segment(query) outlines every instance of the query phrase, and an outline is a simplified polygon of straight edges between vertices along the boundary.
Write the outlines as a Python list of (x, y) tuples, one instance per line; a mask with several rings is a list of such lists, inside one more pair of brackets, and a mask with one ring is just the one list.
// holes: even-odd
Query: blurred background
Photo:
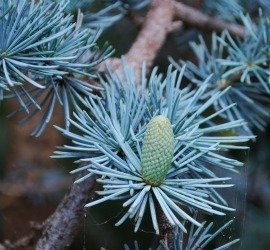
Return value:
[[(11, 242), (31, 232), (31, 222), (43, 222), (54, 210), (73, 182), (73, 177), (68, 173), (73, 167), (72, 162), (55, 160), (50, 158), (56, 146), (63, 144), (63, 139), (53, 126), (49, 126), (40, 138), (31, 137), (30, 135), (35, 126), (35, 117), (25, 125), (18, 125), (15, 120), (10, 120), (5, 117), (16, 103), (10, 102), (0, 106), (0, 243), (8, 238)], [(241, 244), (236, 245), (234, 249), (259, 250), (265, 250), (270, 249), (270, 136), (270, 126), (264, 133), (260, 132), (255, 142), (250, 143), (251, 149), (239, 156), (247, 164), (241, 169), (239, 174), (233, 174), (233, 182), (237, 185), (228, 192), (224, 194), (232, 207), (236, 208), (238, 212), (230, 214), (225, 218), (211, 218), (217, 228), (232, 218), (236, 218), (233, 226), (213, 243), (213, 247), (225, 239), (241, 237)], [(154, 233), (150, 230), (146, 221), (143, 229), (136, 234), (133, 233), (133, 227), (130, 221), (119, 228), (114, 228), (115, 218), (122, 209), (118, 203), (111, 203), (109, 207), (105, 205), (100, 205), (85, 211), (85, 216), (83, 228), (70, 249), (99, 249), (103, 246), (107, 249), (122, 249), (125, 242), (132, 248), (135, 240), (139, 239), (140, 249), (147, 249), (154, 240)], [(196, 41), (198, 35), (201, 31), (187, 27), (183, 27), (170, 34), (165, 44), (156, 59), (155, 63), (161, 72), (166, 70), (168, 63), (168, 56), (178, 59), (195, 61), (188, 44), (191, 41)], [(138, 27), (127, 17), (120, 20), (104, 32), (100, 40), (101, 45), (107, 40), (116, 49), (115, 56), (120, 56), (126, 53), (138, 33)], [(243, 1), (244, 8), (252, 14), (257, 11), (258, 6), (255, 2), (264, 8), (270, 7), (268, 1)], [(62, 124), (61, 113), (59, 110), (51, 124)], [(185, 1), (194, 6), (199, 6), (202, 1)], [(146, 13), (147, 6), (138, 12), (142, 16)], [(214, 11), (220, 18), (224, 18), (223, 14)], [(205, 33), (206, 38), (210, 35)]]

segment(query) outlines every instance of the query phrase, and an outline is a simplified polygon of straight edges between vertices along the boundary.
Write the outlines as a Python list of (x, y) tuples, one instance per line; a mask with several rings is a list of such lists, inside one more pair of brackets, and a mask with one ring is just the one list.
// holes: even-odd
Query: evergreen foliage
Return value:
[[(231, 103), (237, 103), (235, 107), (225, 113), (226, 118), (230, 121), (237, 119), (245, 119), (248, 123), (237, 133), (246, 134), (253, 134), (254, 128), (256, 128), (263, 131), (269, 122), (270, 112), (269, 106), (270, 94), (270, 75), (268, 67), (269, 61), (269, 33), (270, 25), (269, 18), (260, 13), (257, 26), (252, 22), (249, 16), (241, 16), (248, 33), (244, 39), (234, 39), (226, 30), (220, 37), (213, 33), (211, 46), (209, 49), (201, 36), (198, 44), (192, 42), (191, 46), (198, 60), (198, 65), (191, 62), (186, 63), (189, 70), (186, 73), (187, 78), (196, 85), (200, 86), (205, 79), (211, 74), (214, 74), (209, 83), (207, 95), (203, 96), (203, 100), (207, 100), (214, 93), (227, 87), (231, 87), (229, 92), (214, 103), (213, 108), (217, 110)], [(171, 59), (176, 68), (181, 69), (181, 62), (180, 65)]]
[[(128, 219), (135, 221), (134, 232), (138, 231), (148, 210), (153, 228), (158, 235), (160, 231), (158, 215), (160, 209), (171, 225), (176, 228), (174, 250), (202, 249), (233, 222), (228, 222), (214, 233), (209, 233), (214, 223), (203, 222), (196, 216), (199, 212), (212, 215), (224, 215), (234, 210), (219, 191), (233, 186), (230, 176), (231, 171), (237, 172), (244, 164), (227, 153), (236, 150), (248, 150), (247, 141), (254, 139), (257, 130), (263, 131), (268, 123), (270, 115), (270, 55), (270, 18), (260, 11), (255, 24), (250, 16), (238, 13), (244, 10), (243, 1), (204, 1), (202, 9), (232, 22), (241, 20), (246, 29), (246, 36), (242, 38), (232, 37), (227, 30), (219, 35), (212, 33), (210, 47), (201, 35), (198, 42), (192, 42), (191, 46), (196, 57), (196, 62), (186, 61), (175, 62), (172, 58), (165, 74), (160, 74), (156, 66), (148, 75), (145, 64), (141, 69), (141, 79), (136, 79), (133, 69), (123, 60), (122, 65), (124, 76), (118, 75), (107, 66), (106, 72), (102, 74), (98, 71), (98, 65), (112, 54), (113, 50), (107, 43), (102, 48), (96, 45), (102, 31), (126, 16), (132, 11), (140, 10), (149, 4), (149, 0), (88, 1), (64, 0), (53, 1), (1, 0), (0, 8), (0, 103), (15, 98), (20, 107), (9, 115), (12, 116), (25, 111), (26, 115), (20, 122), (26, 122), (41, 111), (43, 116), (32, 135), (39, 137), (53, 117), (56, 106), (60, 105), (63, 109), (65, 124), (64, 128), (55, 126), (67, 140), (67, 144), (59, 147), (52, 157), (73, 159), (78, 167), (70, 172), (84, 174), (76, 182), (88, 181), (89, 177), (95, 177), (102, 190), (95, 191), (99, 197), (84, 206), (91, 207), (105, 202), (114, 201), (123, 203), (124, 211), (116, 226), (122, 225)], [(216, 249), (227, 249), (239, 240), (234, 240)], [(165, 243), (161, 242), (157, 250), (168, 249)], [(261, 6), (269, 7), (265, 1), (258, 1)]]
[[(65, 113), (66, 127), (70, 126), (68, 120), (70, 113), (70, 102), (76, 105), (83, 99), (83, 96), (88, 96), (95, 88), (91, 83), (96, 76), (96, 72), (93, 71), (94, 67), (108, 57), (112, 51), (111, 47), (105, 46), (100, 52), (96, 45), (96, 41), (100, 35), (100, 31), (87, 29), (81, 27), (82, 15), (79, 15), (77, 22), (73, 22), (73, 15), (63, 13), (67, 4), (65, 0), (58, 3), (51, 3), (48, 1), (43, 1), (35, 4), (34, 1), (18, 0), (3, 0), (0, 4), (1, 15), (0, 18), (0, 29), (1, 37), (0, 46), (1, 54), (0, 58), (1, 62), (0, 75), (0, 96), (1, 100), (13, 97), (17, 99), (21, 107), (18, 111), (26, 111), (28, 114), (24, 121), (29, 119), (41, 109), (44, 111), (44, 115), (33, 135), (39, 136), (42, 132), (47, 124), (51, 119), (56, 103), (60, 103)], [(88, 80), (84, 80), (87, 76)]]
[[(197, 90), (193, 91), (188, 88), (180, 89), (184, 68), (179, 73), (170, 66), (165, 78), (158, 74), (155, 68), (147, 81), (143, 67), (141, 84), (137, 88), (133, 72), (124, 64), (125, 70), (125, 81), (109, 71), (108, 76), (103, 82), (105, 91), (101, 97), (91, 97), (85, 101), (86, 107), (78, 108), (71, 123), (76, 128), (75, 132), (64, 129), (58, 128), (66, 138), (72, 140), (72, 145), (66, 145), (55, 152), (55, 158), (78, 158), (77, 162), (87, 164), (71, 172), (85, 171), (89, 172), (76, 182), (83, 181), (94, 174), (98, 176), (97, 181), (102, 184), (103, 190), (97, 192), (102, 198), (85, 205), (90, 207), (109, 200), (123, 200), (123, 206), (128, 210), (116, 225), (120, 225), (129, 218), (135, 218), (135, 232), (139, 229), (147, 207), (151, 213), (153, 227), (158, 234), (159, 230), (157, 219), (157, 203), (161, 207), (171, 225), (178, 226), (185, 232), (184, 221), (189, 221), (199, 227), (201, 223), (192, 218), (192, 213), (198, 209), (211, 214), (224, 215), (224, 211), (233, 211), (215, 189), (232, 187), (231, 183), (225, 184), (230, 178), (219, 178), (215, 173), (215, 168), (222, 168), (228, 170), (233, 170), (244, 165), (239, 161), (223, 156), (218, 152), (233, 149), (247, 149), (242, 143), (252, 138), (247, 136), (218, 136), (219, 132), (240, 127), (246, 123), (242, 120), (225, 121), (215, 126), (215, 119), (235, 105), (231, 104), (216, 112), (210, 114), (206, 112), (215, 101), (225, 94), (229, 90), (218, 91), (202, 105), (199, 99), (205, 94), (210, 76)], [(159, 148), (170, 147), (174, 144), (172, 161)], [(152, 132), (158, 125), (154, 122), (160, 119), (164, 120), (162, 136), (160, 130)], [(187, 211), (176, 204), (181, 204), (188, 207)], [(148, 160), (156, 158), (155, 164), (151, 164)], [(172, 134), (163, 130), (170, 130), (172, 126)], [(175, 143), (171, 138), (173, 134)], [(153, 139), (154, 134), (157, 141)], [(159, 166), (161, 162), (165, 164)]]
[[(175, 233), (175, 238), (172, 250), (191, 250), (206, 249), (216, 237), (220, 236), (227, 228), (232, 225), (233, 221), (231, 220), (225, 224), (217, 230), (211, 233), (213, 227), (213, 223), (211, 221), (208, 225), (206, 221), (201, 224), (204, 225), (196, 230), (193, 225), (187, 235), (183, 234), (183, 232), (178, 230)], [(217, 247), (212, 250), (224, 250), (228, 249), (239, 241), (239, 239), (235, 239)], [(131, 248), (126, 244), (124, 247), (125, 250), (140, 250), (139, 242), (135, 242), (133, 248)], [(156, 250), (169, 250), (169, 249), (165, 242), (162, 240)], [(102, 250), (106, 250), (103, 247)]]

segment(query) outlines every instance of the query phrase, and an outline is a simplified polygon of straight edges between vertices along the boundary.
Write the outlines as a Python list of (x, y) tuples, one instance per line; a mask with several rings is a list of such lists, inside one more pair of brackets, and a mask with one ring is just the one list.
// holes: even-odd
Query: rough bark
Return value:
[(203, 13), (196, 9), (184, 4), (179, 2), (175, 2), (175, 4), (176, 16), (186, 24), (190, 26), (198, 28), (204, 30), (221, 32), (225, 30), (228, 30), (231, 34), (236, 36), (243, 37), (247, 34), (247, 32), (243, 26), (236, 24), (227, 22), (217, 18), (209, 16), (209, 15)]
[(61, 249), (65, 249), (69, 247), (81, 226), (85, 211), (84, 210), (84, 206), (89, 199), (94, 189), (95, 185), (95, 178), (92, 178), (78, 184), (73, 184), (69, 192), (58, 206), (56, 210), (47, 220), (44, 224), (44, 228), (41, 236), (37, 243), (36, 248), (38, 250), (46, 250)]
[(160, 236), (161, 240), (163, 240), (165, 244), (168, 248), (169, 249), (173, 249), (174, 247), (175, 229), (168, 221), (165, 215), (161, 209), (160, 208), (159, 214), (159, 218)]
[[(141, 71), (141, 66), (144, 61), (148, 70), (150, 69), (153, 64), (155, 58), (160, 49), (166, 40), (167, 34), (171, 31), (171, 27), (173, 22), (174, 12), (174, 0), (153, 0), (150, 7), (149, 11), (146, 16), (140, 32), (139, 33), (137, 38), (126, 55), (124, 55), (125, 60), (129, 65), (134, 70), (136, 79), (140, 79)], [(111, 58), (104, 62), (109, 65), (112, 70), (117, 71), (120, 75), (123, 73), (122, 68), (121, 59), (117, 58)]]

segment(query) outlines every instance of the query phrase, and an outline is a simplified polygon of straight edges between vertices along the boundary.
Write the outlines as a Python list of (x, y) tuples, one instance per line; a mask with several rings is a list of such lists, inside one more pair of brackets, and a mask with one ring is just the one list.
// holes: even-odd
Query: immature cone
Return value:
[(163, 183), (168, 172), (171, 167), (173, 159), (174, 141), (174, 137), (171, 122), (164, 116), (160, 115), (151, 119), (148, 125), (143, 142), (141, 162), (142, 164), (142, 175), (146, 183), (147, 183), (153, 186), (158, 186)]

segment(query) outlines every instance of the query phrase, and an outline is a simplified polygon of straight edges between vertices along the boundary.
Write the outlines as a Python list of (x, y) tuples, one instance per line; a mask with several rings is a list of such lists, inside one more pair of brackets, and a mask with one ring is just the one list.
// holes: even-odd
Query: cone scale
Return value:
[(145, 182), (153, 186), (157, 186), (161, 185), (164, 181), (168, 172), (171, 167), (173, 159), (174, 142), (174, 138), (172, 126), (168, 118), (162, 115), (160, 115), (151, 119), (148, 125), (143, 142), (141, 162), (142, 166), (142, 175)]

